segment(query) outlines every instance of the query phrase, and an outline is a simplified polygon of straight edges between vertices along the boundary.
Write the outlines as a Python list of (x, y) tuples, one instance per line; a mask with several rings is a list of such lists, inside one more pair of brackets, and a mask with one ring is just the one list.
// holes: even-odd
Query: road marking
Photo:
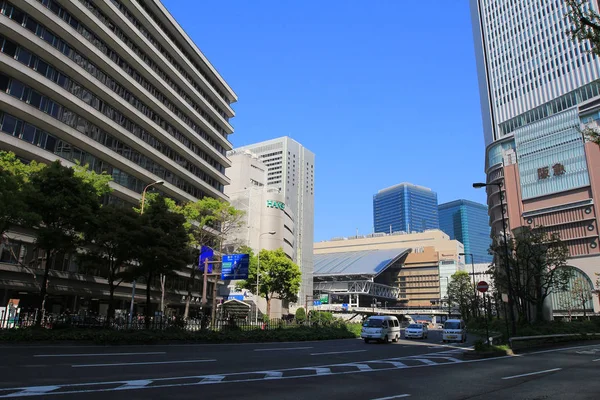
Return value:
[(139, 352), (137, 353), (105, 353), (87, 354), (83, 353), (79, 354), (47, 354), (35, 355), (32, 357), (76, 357), (95, 356), (93, 357), (102, 356), (113, 356), (136, 355), (149, 355), (166, 354), (166, 352)]
[(411, 395), (409, 394), (400, 394), (402, 395), (398, 395), (392, 396), (379, 398), (373, 399), (371, 400), (389, 400), (393, 399), (409, 397)]
[(353, 353), (364, 352), (368, 350), (350, 350), (348, 351), (344, 351), (330, 352), (316, 353), (312, 353), (309, 355), (314, 356), (323, 355), (340, 354)]
[(266, 371), (265, 374), (265, 379), (278, 379), (282, 377), (283, 376), (283, 372), (279, 371)]
[(347, 366), (354, 367), (359, 369), (359, 371), (369, 371), (373, 369), (368, 365), (366, 364), (354, 363), (348, 363), (344, 364), (338, 364), (334, 366)]
[(123, 385), (115, 389), (118, 390), (122, 390), (139, 389), (144, 387), (152, 383), (152, 380), (131, 380), (133, 381), (128, 381)]
[(254, 351), (277, 351), (292, 350), (311, 349), (314, 347), (292, 347), (290, 348), (268, 348), (258, 349), (254, 349)]
[(594, 359), (596, 360), (591, 360), (594, 362), (600, 361), (600, 359)]
[(75, 364), (70, 366), (74, 368), (89, 367), (96, 367), (119, 366), (145, 365), (170, 364), (189, 363), (212, 362), (216, 361), (216, 359), (201, 359), (197, 360), (187, 360), (171, 361), (149, 362), (118, 363), (94, 364)]
[(535, 375), (552, 372), (561, 370), (563, 368), (555, 368), (553, 369), (552, 369), (540, 371), (529, 373), (518, 375), (506, 377), (500, 378), (504, 380), (505, 380), (517, 378), (522, 377)]

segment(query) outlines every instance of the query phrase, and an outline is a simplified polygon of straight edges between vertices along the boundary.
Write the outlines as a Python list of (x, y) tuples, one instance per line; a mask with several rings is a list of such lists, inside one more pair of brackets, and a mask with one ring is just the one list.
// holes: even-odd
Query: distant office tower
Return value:
[(236, 152), (248, 150), (257, 155), (267, 168), (267, 186), (278, 189), (285, 197), (285, 208), (291, 211), (295, 219), (295, 255), (294, 260), (300, 267), (302, 274), (302, 282), (300, 290), (298, 304), (304, 305), (308, 296), (312, 296), (313, 274), (314, 205), (314, 167), (315, 155), (290, 137), (282, 137), (241, 147), (234, 150)]
[[(488, 251), (491, 244), (488, 210), (486, 205), (481, 204), (466, 200), (456, 200), (451, 202), (440, 204), (438, 209), (440, 229), (444, 232), (449, 235), (451, 239), (455, 239), (464, 244), (464, 253), (473, 255), (474, 263), (488, 263), (492, 261), (492, 257)], [(464, 260), (467, 264), (471, 263), (470, 255)]]
[[(514, 230), (522, 226), (539, 227), (558, 234), (568, 245), (571, 258), (569, 262), (593, 290), (594, 272), (600, 272), (599, 226), (600, 178), (600, 147), (583, 139), (581, 131), (587, 124), (597, 128), (600, 117), (600, 60), (591, 53), (589, 42), (575, 42), (569, 35), (568, 9), (565, 1), (471, 0), (471, 5), (486, 151), (485, 164), (487, 187), (490, 221), (494, 235), (500, 234), (502, 229), (502, 213), (499, 193), (503, 194), (506, 201), (507, 228)], [(598, 12), (598, 1), (588, 1), (585, 5)], [(600, 306), (596, 295), (593, 308), (600, 312)], [(592, 309), (591, 300), (586, 308)]]
[(437, 202), (437, 193), (428, 188), (407, 183), (401, 183), (399, 184), (379, 191), (373, 197), (373, 206), (374, 226), (375, 232), (384, 232), (386, 233), (403, 231), (408, 232), (422, 232), (428, 229), (439, 229)]

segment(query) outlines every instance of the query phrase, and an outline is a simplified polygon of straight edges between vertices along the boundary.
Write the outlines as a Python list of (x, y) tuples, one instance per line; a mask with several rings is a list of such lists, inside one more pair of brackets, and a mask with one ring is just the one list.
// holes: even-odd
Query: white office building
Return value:
[(314, 227), (314, 167), (315, 155), (290, 137), (282, 137), (242, 147), (233, 150), (236, 152), (248, 150), (257, 155), (264, 164), (267, 172), (266, 186), (280, 191), (284, 199), (285, 209), (290, 211), (294, 218), (295, 225), (294, 232), (295, 254), (293, 259), (300, 267), (302, 274), (302, 282), (298, 298), (298, 304), (304, 304), (308, 295), (312, 297), (313, 275), (313, 249)]
[[(230, 152), (228, 157), (232, 165), (227, 171), (227, 176), (231, 179), (231, 184), (225, 188), (225, 193), (229, 198), (232, 205), (245, 213), (243, 224), (233, 232), (228, 235), (227, 252), (234, 253), (241, 246), (249, 246), (256, 255), (261, 249), (274, 250), (281, 248), (290, 259), (295, 259), (294, 232), (294, 214), (285, 203), (284, 194), (276, 188), (265, 186), (267, 172), (264, 164), (259, 157), (248, 150)], [(246, 290), (239, 290), (235, 288), (237, 282), (232, 282), (222, 289), (221, 295), (229, 300), (234, 299), (249, 302), (253, 305), (257, 305), (262, 314), (266, 314), (266, 300), (257, 298)], [(288, 313), (288, 305), (274, 299), (271, 303), (271, 318), (280, 318)]]

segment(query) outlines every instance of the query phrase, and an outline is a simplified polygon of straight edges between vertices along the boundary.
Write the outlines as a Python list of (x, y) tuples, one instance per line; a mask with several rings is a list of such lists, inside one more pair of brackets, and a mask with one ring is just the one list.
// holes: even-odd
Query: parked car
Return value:
[(428, 335), (428, 329), (426, 325), (424, 324), (410, 324), (405, 330), (405, 337), (406, 339), (415, 338), (426, 339)]
[(442, 337), (444, 343), (452, 341), (467, 342), (467, 337), (466, 326), (464, 320), (460, 319), (450, 319), (445, 322)]
[(389, 343), (390, 341), (397, 342), (401, 336), (399, 320), (396, 317), (390, 316), (371, 316), (363, 324), (361, 332), (361, 336), (367, 344), (371, 340), (384, 341), (382, 342)]

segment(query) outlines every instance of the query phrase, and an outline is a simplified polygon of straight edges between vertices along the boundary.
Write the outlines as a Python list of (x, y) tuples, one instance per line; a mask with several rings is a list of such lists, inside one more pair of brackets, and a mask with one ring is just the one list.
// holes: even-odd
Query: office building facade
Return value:
[(314, 173), (315, 155), (299, 143), (289, 137), (281, 137), (275, 139), (236, 148), (235, 152), (248, 150), (259, 157), (264, 164), (267, 172), (266, 186), (278, 190), (284, 197), (285, 208), (294, 216), (294, 234), (295, 256), (293, 261), (299, 265), (302, 273), (302, 282), (298, 297), (298, 304), (304, 304), (307, 296), (312, 296), (313, 274), (314, 207)]
[(421, 232), (431, 229), (438, 229), (439, 225), (438, 214), (437, 193), (428, 188), (407, 183), (402, 183), (379, 191), (373, 197), (373, 207), (374, 233), (413, 232)]
[[(438, 205), (438, 210), (440, 229), (444, 232), (449, 235), (451, 239), (455, 239), (464, 244), (465, 254), (472, 254), (475, 263), (491, 263), (492, 257), (489, 253), (491, 242), (488, 209), (486, 205), (481, 204), (466, 200), (461, 199)], [(471, 263), (470, 256), (467, 256), (466, 263)]]
[[(144, 186), (161, 179), (165, 183), (156, 189), (179, 202), (194, 201), (206, 196), (225, 200), (224, 187), (230, 182), (224, 172), (230, 165), (225, 153), (232, 148), (228, 136), (234, 131), (229, 121), (234, 115), (231, 105), (238, 97), (159, 1), (124, 0), (102, 1), (80, 0), (0, 0), (0, 150), (14, 151), (21, 159), (47, 163), (58, 159), (68, 167), (79, 161), (98, 173), (106, 172), (113, 177), (111, 201), (138, 205)], [(3, 266), (8, 268), (18, 261), (27, 263), (33, 259), (32, 238), (24, 234), (11, 244), (17, 251), (2, 253)], [(61, 277), (50, 280), (49, 294), (58, 288), (82, 286), (68, 280), (67, 273), (77, 272), (77, 266), (65, 261)], [(185, 284), (173, 281), (172, 294), (177, 303), (185, 292)], [(100, 285), (89, 289), (96, 301), (102, 303), (106, 290)], [(14, 279), (26, 281), (30, 278), (11, 270)], [(27, 254), (23, 260), (14, 260), (10, 254)], [(127, 284), (116, 295), (127, 297)], [(138, 285), (138, 293), (143, 294), (143, 285)], [(57, 309), (68, 307), (57, 303)]]
[[(514, 230), (523, 226), (538, 228), (557, 233), (567, 243), (570, 253), (569, 262), (586, 281), (590, 289), (594, 290), (595, 272), (600, 272), (599, 226), (600, 178), (600, 148), (584, 138), (581, 132), (588, 124), (597, 128), (600, 114), (600, 60), (590, 52), (590, 43), (573, 41), (569, 34), (568, 7), (564, 1), (545, 2), (497, 0), (471, 0), (472, 17), (486, 150), (485, 171), (487, 176), (489, 216), (493, 234), (499, 235), (502, 229), (502, 215), (506, 215), (508, 230)], [(590, 1), (584, 5), (598, 12), (598, 2)], [(596, 296), (593, 310), (600, 311), (600, 305)], [(500, 195), (506, 200), (505, 210), (501, 209)]]

